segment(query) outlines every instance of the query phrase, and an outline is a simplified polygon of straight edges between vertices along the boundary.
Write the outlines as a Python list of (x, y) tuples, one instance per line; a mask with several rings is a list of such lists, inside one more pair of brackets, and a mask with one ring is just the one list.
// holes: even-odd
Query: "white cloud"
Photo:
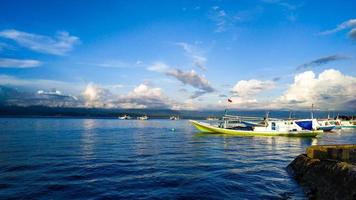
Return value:
[(336, 28), (329, 30), (324, 31), (319, 33), (321, 35), (327, 35), (331, 34), (347, 29), (351, 29), (351, 30), (348, 34), (348, 35), (351, 39), (355, 39), (356, 37), (356, 19), (350, 19), (338, 25)]
[(162, 73), (167, 71), (170, 67), (166, 64), (162, 62), (156, 62), (151, 65), (152, 66), (147, 67), (147, 70), (151, 71), (158, 72)]
[(79, 62), (76, 64), (84, 65), (100, 67), (105, 68), (119, 68), (117, 69), (124, 68), (134, 68), (143, 67), (142, 63), (143, 63), (142, 61), (138, 60), (134, 62), (128, 62), (116, 59), (109, 59), (98, 62)]
[(211, 18), (215, 24), (216, 27), (215, 32), (220, 33), (226, 31), (228, 24), (227, 19), (227, 15), (225, 11), (219, 7), (218, 6), (214, 6), (213, 5), (212, 10)]
[(147, 83), (143, 83), (139, 85), (126, 95), (124, 95), (120, 96), (116, 102), (117, 102), (120, 107), (125, 108), (172, 108), (172, 107), (175, 103), (170, 99), (166, 96), (164, 94), (161, 88), (154, 87), (150, 87)]
[(57, 32), (56, 36), (52, 37), (30, 33), (20, 31), (13, 29), (9, 29), (0, 31), (0, 37), (10, 39), (16, 41), (20, 45), (24, 47), (28, 48), (34, 51), (48, 54), (59, 55), (63, 55), (72, 50), (75, 44), (79, 44), (79, 38), (75, 36), (71, 36), (67, 31), (61, 31)]
[(266, 81), (262, 80), (250, 79), (252, 80), (241, 80), (236, 83), (231, 90), (231, 92), (233, 96), (229, 98), (233, 101), (230, 103), (228, 103), (224, 101), (223, 102), (220, 106), (225, 105), (233, 105), (234, 107), (246, 109), (261, 109), (267, 107), (267, 106), (270, 102), (263, 100), (264, 98), (259, 95), (264, 92), (274, 89), (276, 87), (275, 82), (267, 80)]
[(274, 89), (275, 87), (275, 83), (272, 81), (268, 81), (270, 80), (265, 81), (253, 79), (249, 80), (242, 80), (236, 83), (234, 87), (232, 89), (232, 93), (239, 96), (240, 97), (244, 97), (244, 98), (253, 96), (258, 94), (264, 91)]
[(85, 100), (85, 106), (90, 107), (120, 108), (167, 108), (172, 108), (178, 105), (164, 94), (161, 88), (156, 87), (152, 87), (147, 83), (143, 83), (134, 88), (132, 91), (126, 94), (119, 95), (115, 95), (108, 89), (104, 86), (99, 86), (92, 83), (88, 84), (83, 93), (83, 96)]
[(311, 71), (307, 71), (303, 73), (296, 75), (294, 79), (294, 83), (290, 85), (286, 92), (276, 101), (274, 106), (293, 106), (304, 108), (309, 108), (313, 103), (317, 107), (323, 109), (344, 109), (349, 106), (356, 106), (354, 105), (347, 105), (346, 102), (353, 102), (356, 98), (356, 77), (348, 76), (341, 73), (339, 70), (329, 69), (324, 71), (317, 76)]
[(92, 83), (89, 83), (86, 87), (83, 93), (84, 99), (85, 97), (85, 102), (86, 106), (91, 107), (106, 107), (107, 102), (109, 102), (113, 97), (110, 91), (109, 90), (102, 87), (100, 87)]
[(205, 71), (207, 70), (205, 66), (205, 61), (206, 63), (207, 59), (204, 55), (203, 57), (201, 50), (200, 52), (197, 47), (187, 43), (181, 42), (179, 43), (175, 43), (179, 46), (182, 47), (185, 52), (186, 52), (187, 56), (191, 58), (193, 62), (194, 65), (199, 68)]
[(0, 68), (32, 68), (40, 66), (42, 64), (41, 62), (37, 60), (23, 59), (18, 59), (4, 58), (0, 58)]

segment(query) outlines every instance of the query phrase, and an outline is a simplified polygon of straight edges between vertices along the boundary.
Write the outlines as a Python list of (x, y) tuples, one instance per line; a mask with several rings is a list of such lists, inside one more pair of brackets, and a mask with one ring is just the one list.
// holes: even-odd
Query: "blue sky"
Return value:
[[(136, 108), (165, 107), (176, 109), (195, 109), (222, 108), (228, 106), (235, 108), (283, 108), (296, 107), (305, 108), (314, 103), (322, 109), (356, 109), (356, 63), (355, 59), (356, 41), (356, 3), (352, 1), (288, 1), (284, 0), (232, 1), (53, 1), (15, 1), (0, 1), (0, 85), (13, 88), (20, 92), (34, 93), (39, 98), (38, 90), (46, 91), (42, 95), (58, 90), (56, 94), (73, 96), (85, 106)], [(234, 102), (226, 106), (226, 98), (231, 98)]]

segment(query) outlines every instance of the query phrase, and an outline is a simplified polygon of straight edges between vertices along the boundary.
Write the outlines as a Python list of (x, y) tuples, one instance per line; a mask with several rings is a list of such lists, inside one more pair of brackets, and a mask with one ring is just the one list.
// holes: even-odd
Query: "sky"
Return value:
[(243, 0), (225, 1), (221, 0), (203, 1), (113, 1), (109, 0), (101, 1), (68, 0), (58, 1), (33, 0), (29, 1), (1, 0), (0, 8), (0, 103), (8, 105), (34, 105), (80, 107), (126, 108), (159, 108), (200, 110), (205, 109), (308, 109), (312, 106), (322, 110), (356, 110), (356, 1), (331, 1)]

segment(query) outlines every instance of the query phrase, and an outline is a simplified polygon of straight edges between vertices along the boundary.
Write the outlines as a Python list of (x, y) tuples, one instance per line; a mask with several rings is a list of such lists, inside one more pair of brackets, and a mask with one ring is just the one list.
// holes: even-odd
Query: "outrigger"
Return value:
[(242, 136), (277, 136), (300, 137), (314, 137), (323, 132), (323, 130), (318, 130), (318, 124), (316, 119), (297, 120), (288, 120), (268, 118), (268, 112), (266, 117), (262, 118), (254, 117), (247, 117), (228, 115), (224, 115), (221, 121), (217, 124), (212, 124), (191, 120), (190, 121), (197, 129), (203, 132), (208, 133), (228, 134)]

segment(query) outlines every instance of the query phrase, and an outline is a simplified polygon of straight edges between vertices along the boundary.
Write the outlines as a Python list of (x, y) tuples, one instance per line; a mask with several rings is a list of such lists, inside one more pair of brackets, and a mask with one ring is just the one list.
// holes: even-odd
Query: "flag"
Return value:
[(231, 98), (228, 98), (228, 102), (232, 103), (232, 102)]

